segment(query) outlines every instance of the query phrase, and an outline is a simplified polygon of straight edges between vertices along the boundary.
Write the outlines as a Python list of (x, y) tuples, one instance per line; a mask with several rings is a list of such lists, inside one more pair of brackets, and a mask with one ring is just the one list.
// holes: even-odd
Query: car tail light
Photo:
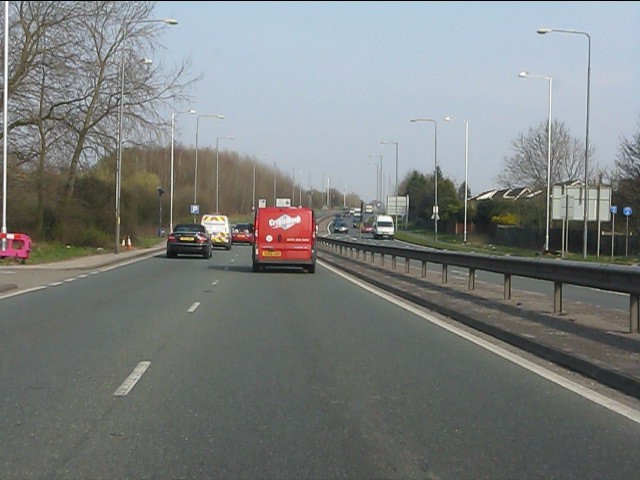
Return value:
[(170, 243), (172, 243), (176, 242), (176, 239), (174, 234), (170, 234), (168, 237), (167, 241)]

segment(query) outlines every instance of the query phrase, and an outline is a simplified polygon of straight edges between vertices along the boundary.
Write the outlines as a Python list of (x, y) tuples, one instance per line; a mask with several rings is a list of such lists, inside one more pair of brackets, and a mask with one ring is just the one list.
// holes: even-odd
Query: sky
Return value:
[[(465, 181), (465, 165), (472, 195), (495, 188), (506, 158), (513, 154), (512, 141), (548, 119), (549, 81), (543, 77), (552, 77), (552, 121), (563, 122), (573, 137), (585, 143), (587, 119), (587, 78), (590, 78), (589, 143), (595, 151), (591, 164), (612, 169), (622, 137), (631, 138), (640, 128), (640, 2), (206, 2), (156, 2), (155, 18), (175, 17), (179, 25), (166, 27), (161, 34), (163, 62), (171, 65), (190, 60), (190, 75), (200, 77), (192, 92), (194, 104), (176, 106), (176, 112), (194, 107), (199, 115), (224, 114), (225, 120), (199, 120), (198, 147), (215, 147), (216, 137), (233, 136), (234, 140), (219, 139), (220, 150), (229, 149), (275, 167), (304, 186), (324, 190), (329, 186), (341, 192), (356, 193), (366, 201), (376, 199), (381, 165), (385, 194), (394, 194), (396, 173), (400, 182), (412, 169), (430, 175), (437, 165), (458, 186)], [(196, 116), (176, 116), (175, 142), (195, 146)], [(554, 32), (542, 36), (536, 32), (540, 27), (585, 32), (589, 35)], [(518, 78), (522, 70), (541, 77)], [(438, 122), (409, 122), (417, 117)]]

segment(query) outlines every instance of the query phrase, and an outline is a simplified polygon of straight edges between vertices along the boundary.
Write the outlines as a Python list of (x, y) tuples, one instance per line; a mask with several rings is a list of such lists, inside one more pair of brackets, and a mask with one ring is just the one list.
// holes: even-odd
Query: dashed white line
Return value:
[(188, 313), (192, 313), (199, 307), (200, 303), (201, 302), (194, 302), (187, 311)]
[(141, 361), (134, 369), (124, 382), (114, 391), (113, 396), (118, 396), (122, 397), (128, 395), (128, 394), (140, 379), (149, 367), (151, 362), (149, 361)]
[(217, 286), (219, 282), (220, 281), (216, 279), (216, 281), (215, 279), (212, 283), (213, 286)]

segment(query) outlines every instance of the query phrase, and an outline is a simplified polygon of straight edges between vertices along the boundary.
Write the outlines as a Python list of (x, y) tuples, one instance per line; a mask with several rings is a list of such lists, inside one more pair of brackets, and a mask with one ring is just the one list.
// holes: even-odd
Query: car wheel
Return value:
[(307, 271), (312, 274), (315, 273), (315, 263), (311, 265), (310, 264), (307, 268)]
[(258, 272), (260, 271), (260, 267), (258, 263), (257, 262), (253, 262), (252, 269), (253, 273)]

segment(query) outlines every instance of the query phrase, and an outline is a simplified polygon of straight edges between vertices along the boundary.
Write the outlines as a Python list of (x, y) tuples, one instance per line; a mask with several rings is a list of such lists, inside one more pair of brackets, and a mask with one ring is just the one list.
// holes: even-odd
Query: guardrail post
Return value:
[(395, 269), (396, 267), (396, 256), (394, 255), (392, 255), (392, 269), (396, 270)]
[(375, 263), (375, 253), (373, 252), (371, 252), (371, 262), (372, 264)]
[(385, 255), (383, 254), (381, 254), (381, 266), (384, 266), (385, 264)]
[(510, 300), (511, 298), (511, 275), (509, 274), (504, 274), (504, 299), (506, 300)]
[(640, 329), (640, 322), (639, 295), (635, 294), (630, 294), (630, 333), (637, 333)]
[(442, 282), (443, 284), (447, 284), (448, 282), (448, 265), (446, 264), (442, 264)]
[(554, 282), (554, 313), (561, 313), (563, 308), (562, 301), (563, 300), (562, 295), (562, 283), (560, 282)]
[(468, 289), (470, 290), (474, 290), (475, 288), (475, 269), (473, 268), (469, 268), (469, 273), (468, 271), (469, 276), (468, 281)]
[(427, 262), (423, 260), (422, 263), (422, 268), (421, 277), (424, 278), (426, 277), (427, 269)]
[(405, 273), (410, 273), (410, 260), (409, 258), (405, 258)]

